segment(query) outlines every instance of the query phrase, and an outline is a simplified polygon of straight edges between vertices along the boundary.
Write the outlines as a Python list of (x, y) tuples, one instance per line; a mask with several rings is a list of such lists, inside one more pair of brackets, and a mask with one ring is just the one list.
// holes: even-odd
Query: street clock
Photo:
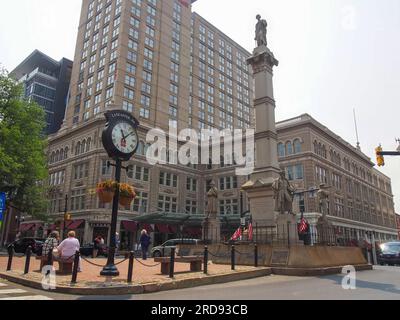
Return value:
[(139, 140), (137, 130), (139, 124), (138, 120), (129, 113), (125, 111), (120, 110), (118, 111), (108, 111), (105, 115), (107, 122), (102, 135), (102, 139), (103, 145), (108, 154), (112, 159), (124, 161), (129, 161), (135, 153), (139, 145)]

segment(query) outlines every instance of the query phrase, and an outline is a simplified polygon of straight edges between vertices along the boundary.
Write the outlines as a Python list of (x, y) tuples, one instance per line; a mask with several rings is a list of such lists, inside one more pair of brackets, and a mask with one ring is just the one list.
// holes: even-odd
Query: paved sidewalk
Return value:
[[(127, 290), (136, 293), (153, 292), (164, 290), (226, 282), (270, 275), (272, 271), (268, 268), (256, 268), (252, 267), (238, 266), (235, 271), (231, 271), (231, 266), (210, 264), (208, 267), (208, 276), (201, 272), (190, 272), (190, 264), (178, 263), (175, 264), (175, 278), (171, 279), (167, 276), (161, 274), (161, 268), (160, 264), (155, 263), (153, 259), (145, 260), (135, 260), (133, 274), (133, 283), (129, 285), (127, 281), (128, 265), (128, 261), (122, 262), (124, 259), (116, 259), (116, 263), (123, 262), (117, 266), (121, 276), (111, 279), (107, 279), (104, 277), (100, 276), (100, 272), (107, 261), (106, 259), (90, 259), (89, 263), (83, 259), (82, 266), (82, 272), (78, 273), (78, 283), (71, 286), (71, 276), (56, 276), (57, 291), (66, 293), (77, 294), (100, 294), (105, 288), (110, 291), (115, 289), (115, 293), (125, 292)], [(40, 262), (33, 257), (31, 261), (29, 274), (23, 275), (25, 261), (25, 257), (14, 257), (11, 272), (6, 272), (7, 262), (7, 257), (0, 257), (0, 274), (8, 280), (17, 282), (24, 285), (40, 288), (43, 277), (39, 270), (40, 266)], [(58, 269), (58, 262), (53, 265)], [(99, 265), (94, 267), (93, 263)]]

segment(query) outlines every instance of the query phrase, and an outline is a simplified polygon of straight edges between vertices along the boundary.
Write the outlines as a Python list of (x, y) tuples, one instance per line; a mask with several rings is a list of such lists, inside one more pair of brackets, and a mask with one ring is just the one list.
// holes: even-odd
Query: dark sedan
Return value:
[(32, 238), (24, 238), (17, 240), (8, 245), (8, 249), (9, 251), (12, 245), (14, 248), (14, 253), (23, 254), (25, 254), (29, 246), (33, 247), (32, 248), (32, 252), (37, 255), (40, 256), (42, 252), (42, 247), (45, 241), (44, 239)]
[[(88, 257), (93, 255), (94, 244), (92, 242), (91, 244), (87, 244), (83, 246), (80, 248), (80, 252), (82, 256)], [(98, 252), (97, 256), (99, 257), (103, 256), (104, 257), (108, 257), (108, 250), (106, 246), (102, 246), (98, 251)]]
[(393, 265), (400, 265), (400, 242), (390, 242), (388, 243), (382, 244), (379, 251), (378, 252), (378, 263), (381, 265), (386, 265), (384, 264)]

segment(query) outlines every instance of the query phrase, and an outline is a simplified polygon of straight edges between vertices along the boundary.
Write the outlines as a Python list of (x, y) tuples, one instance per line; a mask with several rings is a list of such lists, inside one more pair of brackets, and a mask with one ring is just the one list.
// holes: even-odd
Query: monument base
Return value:
[(282, 240), (283, 241), (287, 241), (288, 245), (302, 245), (305, 243), (299, 240), (299, 239), (297, 223), (297, 218), (295, 215), (291, 214), (279, 214), (276, 218), (277, 233), (278, 239)]
[(203, 226), (203, 231), (202, 238), (205, 244), (209, 244), (218, 243), (221, 241), (221, 222), (216, 219), (206, 219), (203, 223), (202, 228)]
[(331, 222), (328, 221), (326, 217), (322, 216), (318, 221), (317, 224), (316, 229), (317, 227), (318, 243), (321, 245), (325, 245), (329, 246), (332, 245), (336, 245), (337, 239), (335, 229)]

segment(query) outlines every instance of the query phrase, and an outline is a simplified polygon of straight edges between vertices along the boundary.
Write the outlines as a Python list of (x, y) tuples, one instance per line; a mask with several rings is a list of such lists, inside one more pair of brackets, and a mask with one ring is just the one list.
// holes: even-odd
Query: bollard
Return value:
[(27, 249), (26, 254), (26, 260), (25, 265), (24, 274), (28, 274), (29, 272), (30, 263), (32, 251), (32, 247), (30, 245)]
[(78, 251), (76, 251), (75, 258), (74, 257), (73, 272), (72, 277), (71, 284), (76, 284), (77, 282), (77, 276), (79, 267), (80, 259), (80, 252)]
[(205, 246), (204, 257), (204, 274), (208, 274), (208, 259), (209, 257), (208, 246)]
[(235, 246), (233, 245), (231, 249), (231, 270), (235, 270)]
[(134, 253), (135, 252), (131, 251), (129, 257), (129, 262), (128, 273), (128, 277), (127, 281), (128, 283), (132, 283), (133, 275), (133, 271), (134, 257)]
[(170, 271), (169, 277), (171, 278), (174, 278), (174, 272), (175, 262), (175, 258), (176, 248), (172, 248), (171, 251), (170, 269)]
[(14, 245), (12, 245), (8, 247), (8, 253), (9, 257), (8, 258), (7, 271), (11, 271), (12, 267), (12, 264), (14, 252)]
[(54, 251), (50, 250), (47, 257), (47, 265), (49, 266), (53, 266), (53, 252)]
[(255, 266), (257, 269), (258, 265), (258, 246), (259, 245), (255, 244), (254, 254), (255, 260)]

